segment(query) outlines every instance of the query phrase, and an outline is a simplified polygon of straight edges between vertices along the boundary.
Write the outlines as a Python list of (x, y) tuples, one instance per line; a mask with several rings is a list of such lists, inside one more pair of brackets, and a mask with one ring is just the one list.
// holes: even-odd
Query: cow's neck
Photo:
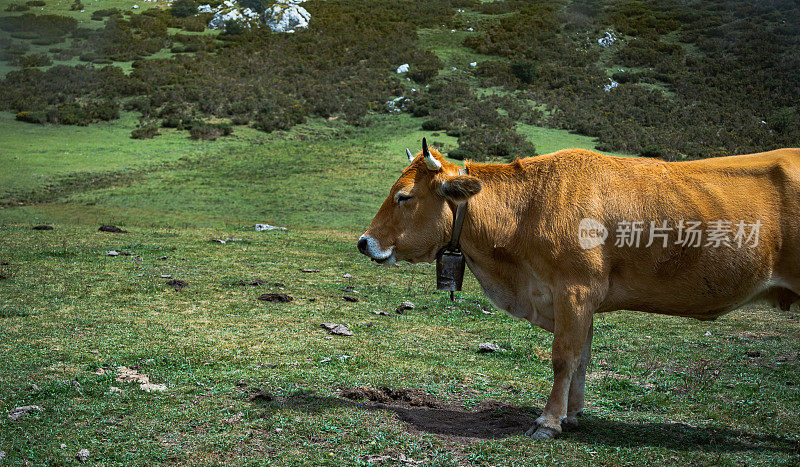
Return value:
[[(542, 283), (534, 246), (536, 227), (540, 215), (537, 211), (535, 200), (543, 182), (535, 167), (518, 163), (493, 166), (480, 164), (469, 164), (469, 174), (483, 181), (482, 191), (470, 199), (460, 241), (462, 250), (467, 257), (467, 264), (480, 283), (486, 294), (495, 305), (517, 316), (528, 319), (547, 329), (552, 326), (546, 313), (541, 314), (541, 309), (548, 300), (549, 294)], [(538, 284), (530, 281), (530, 277), (536, 277)]]

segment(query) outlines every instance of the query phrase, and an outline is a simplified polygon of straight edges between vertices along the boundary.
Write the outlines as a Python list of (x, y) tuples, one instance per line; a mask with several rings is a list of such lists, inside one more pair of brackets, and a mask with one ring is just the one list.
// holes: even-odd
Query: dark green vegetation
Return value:
[[(384, 2), (365, 10), (363, 1), (307, 2), (313, 28), (290, 35), (243, 31), (234, 35), (202, 30), (209, 17), (184, 16), (189, 1), (165, 5), (118, 0), (63, 2), (44, 9), (17, 2), (1, 20), (0, 106), (0, 163), (0, 448), (7, 464), (66, 464), (83, 448), (90, 449), (89, 462), (122, 465), (164, 464), (366, 465), (382, 456), (407, 457), (430, 465), (641, 464), (797, 464), (800, 460), (800, 321), (797, 314), (754, 305), (709, 323), (621, 312), (598, 318), (588, 385), (588, 409), (580, 427), (549, 443), (535, 443), (521, 435), (542, 408), (551, 386), (550, 335), (493, 309), (469, 274), (458, 302), (434, 291), (432, 265), (379, 268), (356, 253), (354, 244), (406, 163), (404, 148), (418, 149), (423, 135), (454, 157), (503, 158), (570, 147), (596, 148), (593, 139), (544, 126), (563, 126), (598, 135), (607, 149), (627, 130), (630, 150), (667, 158), (740, 151), (723, 129), (710, 138), (693, 140), (691, 135), (734, 125), (723, 78), (706, 77), (686, 115), (719, 105), (725, 112), (710, 120), (684, 121), (685, 138), (663, 143), (678, 124), (668, 120), (690, 96), (658, 69), (677, 57), (709, 57), (703, 41), (718, 45), (737, 37), (739, 12), (692, 3), (544, 2)], [(790, 137), (797, 125), (790, 94), (738, 102), (741, 115), (778, 108), (759, 151)], [(122, 366), (136, 370), (167, 391), (146, 393), (133, 383), (115, 381)], [(790, 12), (782, 3), (767, 3), (776, 13), (754, 16), (767, 38)], [(757, 40), (729, 43), (732, 70), (762, 71), (736, 57)], [(680, 10), (702, 12), (708, 25), (684, 30)], [(6, 416), (11, 409), (32, 403), (45, 409), (14, 422)], [(345, 323), (354, 336), (329, 336), (320, 323)], [(592, 113), (614, 104), (635, 121), (618, 123), (618, 116)], [(605, 50), (595, 43), (613, 25), (620, 40)], [(259, 301), (267, 292), (291, 294), (289, 304)], [(495, 342), (506, 352), (478, 354), (481, 342)], [(287, 227), (288, 231), (254, 232), (255, 222)], [(126, 234), (98, 232), (101, 224), (118, 224)], [(402, 300), (414, 301), (416, 309), (393, 313)], [(620, 85), (607, 93), (600, 88), (611, 75)], [(412, 71), (398, 76), (395, 67), (408, 61)], [(697, 68), (679, 67), (677, 72), (697, 77)], [(788, 93), (786, 72), (775, 86)], [(580, 106), (564, 106), (571, 99), (585, 99)], [(776, 38), (774, 48), (792, 50)], [(41, 223), (54, 230), (32, 230)]]
[[(193, 15), (194, 1), (177, 2), (171, 9), (153, 8), (137, 14), (110, 7), (92, 12), (95, 27), (79, 26), (73, 17), (25, 12), (14, 15), (15, 6), (0, 21), (4, 38), (0, 57), (22, 70), (9, 72), (0, 85), (0, 109), (19, 112), (21, 121), (83, 125), (115, 117), (120, 107), (138, 111), (146, 134), (156, 125), (189, 130), (204, 121), (224, 119), (268, 132), (287, 129), (311, 116), (342, 116), (353, 125), (363, 124), (367, 112), (394, 110), (386, 102), (400, 96), (397, 104), (426, 119), (426, 128), (444, 131), (459, 139), (455, 157), (511, 159), (536, 153), (533, 145), (515, 131), (517, 121), (567, 129), (600, 139), (600, 149), (673, 159), (715, 156), (800, 145), (800, 77), (800, 6), (789, 0), (756, 4), (743, 0), (727, 0), (721, 4), (703, 1), (585, 0), (507, 1), (439, 0), (427, 2), (379, 1), (364, 9), (361, 0), (305, 2), (313, 20), (310, 28), (292, 35), (271, 33), (268, 29), (229, 29), (221, 35), (201, 34), (211, 14)], [(463, 44), (476, 52), (477, 65), (452, 72), (444, 67), (435, 44), (417, 41), (419, 27), (464, 35)], [(472, 91), (475, 85), (496, 86), (507, 101), (488, 100)], [(48, 68), (54, 60), (91, 63)], [(410, 73), (398, 75), (393, 70), (401, 63), (410, 63)], [(597, 41), (610, 32), (615, 39), (603, 48)], [(124, 77), (119, 73), (118, 62), (134, 68)], [(267, 3), (252, 1), (246, 5), (261, 12)], [(76, 86), (53, 86), (64, 80)], [(620, 85), (604, 91), (612, 80)]]
[[(634, 0), (611, 1), (581, 0), (569, 2), (555, 0), (538, 2), (500, 2), (516, 13), (490, 26), (485, 34), (467, 39), (466, 44), (480, 52), (504, 56), (511, 60), (510, 65), (495, 64), (484, 71), (487, 81), (521, 86), (530, 98), (548, 105), (553, 113), (546, 123), (600, 138), (603, 148), (665, 158), (719, 156), (796, 145), (800, 142), (800, 75), (800, 5), (792, 0), (753, 4), (744, 0), (719, 2), (671, 0), (650, 1)], [(596, 41), (608, 31), (615, 32), (618, 40), (604, 49)], [(621, 84), (607, 92), (603, 88), (611, 78)], [(496, 1), (488, 9), (499, 8)]]

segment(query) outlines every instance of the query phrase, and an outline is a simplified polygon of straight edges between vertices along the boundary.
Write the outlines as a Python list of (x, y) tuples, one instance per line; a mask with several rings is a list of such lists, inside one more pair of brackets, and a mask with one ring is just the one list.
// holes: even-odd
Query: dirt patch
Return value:
[(386, 388), (361, 387), (341, 390), (341, 397), (360, 402), (359, 406), (372, 410), (388, 410), (396, 413), (399, 419), (407, 424), (409, 431), (429, 433), (460, 444), (469, 443), (481, 439), (502, 438), (523, 433), (534, 424), (541, 410), (528, 407), (516, 407), (497, 401), (489, 400), (470, 410), (466, 409), (459, 403), (455, 403), (432, 396), (419, 389), (409, 388), (394, 389)]
[(260, 286), (266, 284), (264, 280), (259, 278), (255, 278), (255, 279), (248, 281), (240, 281), (234, 282), (230, 285), (237, 286)]
[(294, 298), (290, 296), (285, 294), (269, 293), (260, 295), (258, 299), (263, 301), (284, 303), (291, 302)]
[(128, 233), (128, 232), (116, 226), (112, 225), (103, 225), (97, 230), (102, 232), (119, 233)]
[(185, 281), (176, 279), (172, 279), (167, 282), (168, 286), (172, 287), (177, 290), (181, 289), (188, 286), (188, 283)]

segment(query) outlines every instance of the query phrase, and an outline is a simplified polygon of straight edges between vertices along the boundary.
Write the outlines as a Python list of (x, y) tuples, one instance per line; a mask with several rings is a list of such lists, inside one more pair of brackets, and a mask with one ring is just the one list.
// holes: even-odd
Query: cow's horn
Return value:
[(409, 162), (413, 162), (414, 158), (414, 157), (408, 148), (406, 148), (406, 154), (409, 160)]
[(423, 153), (425, 162), (429, 170), (434, 171), (438, 171), (442, 167), (440, 162), (431, 155), (428, 149), (426, 138), (423, 138)]

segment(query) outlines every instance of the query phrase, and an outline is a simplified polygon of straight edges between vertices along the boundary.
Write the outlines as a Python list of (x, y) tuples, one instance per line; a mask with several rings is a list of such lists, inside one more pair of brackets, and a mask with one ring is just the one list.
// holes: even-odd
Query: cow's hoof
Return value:
[(578, 420), (577, 416), (569, 416), (562, 420), (562, 429), (573, 429), (577, 427), (578, 425)]
[(534, 439), (538, 440), (542, 440), (553, 439), (558, 436), (559, 432), (555, 429), (543, 426), (538, 427), (534, 426), (529, 429), (526, 433), (526, 435)]

